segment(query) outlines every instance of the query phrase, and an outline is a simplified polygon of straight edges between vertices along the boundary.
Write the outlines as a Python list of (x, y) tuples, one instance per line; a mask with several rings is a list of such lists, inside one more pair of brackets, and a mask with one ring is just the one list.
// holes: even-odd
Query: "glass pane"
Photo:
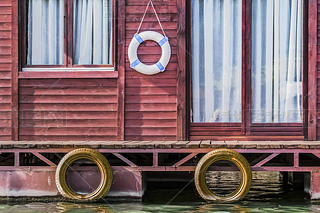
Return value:
[(64, 0), (27, 0), (27, 6), (26, 4), (27, 11), (26, 15), (27, 19), (27, 65), (59, 65), (63, 64), (64, 46)]
[(242, 15), (242, 0), (192, 0), (192, 110), (191, 114), (192, 118), (192, 122), (241, 122), (241, 61)]
[(257, 123), (272, 123), (295, 122), (302, 122), (302, 26), (303, 22), (302, 15), (302, 0), (253, 0), (252, 3), (252, 89), (252, 122)]
[(112, 0), (74, 0), (74, 9), (73, 44), (73, 60), (74, 64), (84, 65), (97, 64), (112, 64)]

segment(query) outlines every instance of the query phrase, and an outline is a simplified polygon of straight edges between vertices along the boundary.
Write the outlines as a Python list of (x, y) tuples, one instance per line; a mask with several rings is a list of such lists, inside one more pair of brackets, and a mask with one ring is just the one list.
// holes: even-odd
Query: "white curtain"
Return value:
[(252, 3), (252, 95), (252, 122), (261, 123), (302, 122), (302, 26), (303, 22), (302, 15), (302, 0), (253, 0)]
[(64, 44), (64, 0), (29, 0), (27, 6), (28, 10), (27, 17), (28, 21), (27, 28), (27, 64), (32, 65), (52, 65), (63, 64)]
[(74, 25), (73, 58), (74, 64), (111, 64), (112, 62), (112, 0), (74, 0)]
[(241, 122), (241, 62), (242, 14), (242, 0), (192, 0), (192, 122)]

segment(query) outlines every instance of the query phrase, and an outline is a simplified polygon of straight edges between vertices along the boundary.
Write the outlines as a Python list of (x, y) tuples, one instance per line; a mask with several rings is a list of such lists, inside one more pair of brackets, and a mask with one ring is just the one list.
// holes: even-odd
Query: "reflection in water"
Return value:
[[(219, 160), (210, 165), (206, 172), (206, 176), (205, 177), (207, 186), (215, 195), (222, 196), (222, 197), (231, 195), (236, 190), (237, 190), (241, 183), (241, 173), (238, 167), (233, 163), (229, 161), (223, 160)], [(229, 171), (217, 171), (217, 169), (215, 169), (220, 167), (225, 168)]]
[(79, 204), (78, 204), (63, 202), (59, 202), (61, 203), (57, 203), (56, 206), (57, 211), (55, 211), (60, 213), (69, 212), (104, 212), (108, 213), (115, 212), (112, 210), (112, 206), (108, 207), (108, 205), (102, 205), (104, 204), (98, 205)]
[[(247, 197), (241, 202), (230, 204), (207, 203), (198, 196), (192, 182), (186, 189), (182, 190), (183, 186), (173, 187), (170, 190), (159, 187), (148, 192), (144, 202), (101, 203), (85, 204), (77, 204), (65, 202), (53, 203), (36, 203), (12, 205), (0, 205), (0, 212), (9, 212), (18, 213), (37, 212), (42, 213), (47, 212), (51, 213), (58, 212), (67, 212), (71, 213), (84, 212), (124, 212), (155, 212), (173, 213), (210, 212), (249, 212), (253, 213), (278, 212), (287, 212), (291, 213), (300, 212), (320, 212), (320, 205), (312, 204), (304, 193), (300, 191), (284, 190), (281, 182), (281, 178), (277, 172), (271, 173), (260, 172), (258, 173), (253, 173), (252, 187)], [(168, 203), (178, 192), (179, 194), (172, 202)], [(230, 186), (230, 180), (226, 185)], [(223, 187), (223, 181), (220, 185)]]
[(21, 212), (26, 213), (37, 212), (41, 213), (44, 212), (51, 213), (80, 212), (84, 212), (82, 213), (89, 212), (87, 213), (101, 212), (108, 213), (115, 212), (114, 209), (106, 204), (78, 204), (63, 202), (59, 203), (35, 203), (20, 205), (11, 205), (13, 206), (5, 205), (0, 205), (0, 212), (12, 212), (19, 213)]
[(206, 174), (206, 183), (209, 189), (215, 194), (219, 196), (225, 196), (229, 195), (235, 191), (239, 186), (241, 182), (241, 173), (238, 171), (227, 172), (221, 171), (216, 172), (212, 171), (207, 171)]
[(72, 204), (62, 207), (60, 203), (36, 203), (24, 205), (13, 205), (15, 206), (3, 205), (0, 206), (0, 212), (17, 213), (33, 213), (37, 212), (42, 213), (60, 213), (64, 212), (73, 213), (92, 213), (96, 212), (100, 213), (119, 212), (125, 213), (128, 212), (149, 212), (156, 213), (161, 212), (168, 213), (172, 212), (173, 213), (210, 212), (238, 212), (242, 213), (249, 212), (253, 213), (276, 212), (290, 213), (301, 212), (320, 212), (320, 205), (301, 204), (293, 203), (282, 204), (261, 202), (252, 203), (250, 202), (243, 202), (238, 204), (220, 204), (198, 203), (184, 203), (164, 205), (158, 204), (141, 204), (137, 203), (115, 204), (107, 205), (109, 204), (88, 204), (76, 205)]

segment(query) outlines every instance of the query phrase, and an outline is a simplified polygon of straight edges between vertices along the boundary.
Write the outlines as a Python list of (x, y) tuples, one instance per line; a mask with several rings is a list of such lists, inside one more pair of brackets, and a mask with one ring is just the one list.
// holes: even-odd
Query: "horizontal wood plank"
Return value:
[(142, 120), (147, 119), (159, 119), (159, 120), (163, 119), (167, 120), (168, 119), (175, 119), (177, 114), (176, 112), (126, 112), (126, 119)]
[(175, 136), (176, 134), (176, 128), (174, 127), (164, 127), (160, 128), (154, 127), (146, 127), (136, 128), (138, 127), (130, 128), (132, 127), (127, 127), (125, 133), (126, 136), (161, 136), (165, 135), (170, 136)]
[[(35, 112), (31, 111), (33, 112), (20, 112), (19, 116), (21, 120), (26, 119), (33, 119), (54, 120), (60, 120), (79, 119), (90, 119), (94, 120), (109, 119), (116, 119), (117, 117), (117, 112)], [(9, 119), (7, 118), (11, 116), (4, 116), (3, 114), (4, 119)], [(2, 116), (0, 111), (0, 120)]]
[(43, 88), (34, 88), (36, 87), (31, 88), (25, 87), (27, 88), (21, 88), (19, 92), (20, 95), (39, 95), (43, 96), (52, 95), (66, 95), (79, 96), (88, 95), (95, 96), (112, 95), (117, 95), (117, 87), (87, 87), (73, 88), (69, 87), (63, 88), (49, 88), (51, 89)]
[[(97, 79), (104, 78), (118, 78), (118, 72), (116, 71), (80, 71), (76, 72), (72, 71), (64, 72), (57, 71), (47, 72), (40, 72), (26, 71), (24, 72), (20, 72), (19, 74), (19, 78), (34, 79), (50, 78), (54, 79), (69, 78), (86, 79), (91, 78), (99, 78)], [(0, 49), (0, 55), (1, 53), (1, 47)]]
[(63, 141), (61, 142), (70, 141), (104, 141), (102, 142), (109, 141), (114, 141), (118, 138), (115, 136), (109, 136), (105, 135), (101, 136), (80, 135), (71, 135), (73, 136), (65, 135), (56, 135), (52, 136), (48, 135), (34, 136), (36, 135), (26, 136), (23, 135), (19, 137), (20, 140), (31, 141)]
[[(129, 6), (147, 6), (147, 5), (149, 1), (150, 0), (128, 0), (130, 1), (126, 1), (126, 5)], [(152, 1), (155, 6), (159, 5), (166, 6), (176, 5), (176, 2), (171, 0), (154, 0)]]
[(43, 103), (39, 104), (21, 104), (19, 105), (19, 109), (21, 112), (26, 111), (42, 111), (46, 112), (59, 111), (69, 112), (71, 111), (75, 112), (80, 111), (84, 112), (88, 111), (103, 112), (108, 112), (117, 111), (117, 103), (111, 104), (101, 104), (103, 103), (95, 104), (87, 103), (85, 104), (81, 103), (75, 104), (77, 103), (65, 104), (58, 104)]
[(102, 119), (70, 119), (66, 120), (62, 119), (58, 120), (54, 120), (36, 119), (20, 120), (19, 125), (19, 127), (23, 127), (21, 128), (27, 127), (31, 128), (44, 127), (66, 127), (70, 128), (77, 127), (116, 127), (116, 119), (104, 119), (100, 118)]
[(128, 104), (125, 106), (125, 110), (129, 112), (130, 111), (145, 111), (158, 112), (162, 112), (166, 111), (171, 112), (169, 111), (173, 112), (176, 111), (176, 104), (174, 103), (154, 103), (147, 104), (149, 103), (145, 103), (141, 104)]
[[(174, 13), (175, 14), (177, 13), (177, 9), (176, 5), (171, 5), (170, 7), (161, 5), (159, 6), (155, 6), (157, 13), (162, 14)], [(145, 8), (143, 8), (140, 6), (132, 6), (128, 5), (130, 6), (126, 6), (126, 13), (129, 14), (137, 14), (135, 15), (143, 14), (145, 10)], [(147, 13), (153, 13), (153, 11), (152, 7), (149, 7)]]
[[(60, 89), (67, 87), (72, 88), (76, 88), (81, 87), (79, 88), (90, 87), (97, 87), (95, 88), (104, 87), (117, 86), (117, 81), (114, 79), (81, 79), (83, 80), (75, 79), (23, 79), (19, 81), (19, 86), (21, 87), (25, 87), (46, 88), (62, 88)], [(1, 86), (1, 82), (0, 80), (0, 84)]]
[(100, 136), (107, 135), (112, 136), (116, 136), (117, 132), (117, 129), (113, 127), (108, 128), (106, 127), (74, 127), (70, 128), (60, 127), (35, 127), (31, 128), (21, 127), (19, 129), (19, 134), (22, 136), (42, 136), (40, 135), (51, 136), (57, 135), (59, 136), (63, 135), (70, 136), (81, 136), (79, 135)]
[(65, 95), (53, 96), (55, 95), (39, 96), (34, 95), (30, 96), (24, 95), (19, 97), (19, 103), (23, 104), (24, 103), (95, 103), (97, 104), (102, 103), (100, 104), (107, 103), (117, 103), (117, 96), (113, 95), (114, 96), (94, 96), (86, 95), (79, 96)]
[(176, 127), (176, 121), (175, 119), (169, 120), (171, 119), (151, 119), (137, 120), (129, 119), (125, 121), (125, 127), (142, 127), (140, 128), (147, 127), (155, 127), (159, 128), (166, 127)]
[(176, 102), (176, 96), (174, 95), (166, 95), (152, 96), (148, 95), (150, 96), (127, 96), (126, 99), (126, 103), (129, 104), (135, 104), (139, 103), (144, 104), (148, 103), (152, 104), (153, 103), (157, 104), (158, 103), (162, 103), (175, 104)]

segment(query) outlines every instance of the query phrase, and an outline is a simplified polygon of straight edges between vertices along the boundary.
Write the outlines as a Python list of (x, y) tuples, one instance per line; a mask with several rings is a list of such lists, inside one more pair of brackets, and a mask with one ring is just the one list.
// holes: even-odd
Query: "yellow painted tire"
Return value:
[[(250, 165), (246, 159), (240, 154), (232, 150), (226, 149), (218, 149), (210, 152), (203, 156), (197, 165), (195, 171), (195, 176), (194, 174), (196, 188), (200, 196), (204, 199), (209, 201), (226, 202), (237, 201), (245, 197), (249, 190), (251, 185), (252, 177), (252, 173)], [(208, 187), (206, 183), (205, 176), (207, 171), (211, 164), (218, 161), (222, 161), (223, 160), (228, 161), (233, 163), (239, 168), (241, 175), (241, 179), (239, 187), (231, 193), (227, 195), (220, 196), (212, 192)]]
[[(112, 182), (112, 169), (109, 163), (105, 157), (100, 153), (94, 150), (85, 148), (82, 148), (71, 151), (64, 156), (59, 163), (56, 172), (55, 177), (57, 188), (63, 197), (71, 199), (81, 201), (90, 201), (97, 200), (103, 198), (107, 194), (110, 189)], [(97, 189), (95, 189), (92, 193), (84, 195), (78, 194), (73, 191), (68, 185), (66, 178), (66, 173), (69, 166), (73, 163), (80, 159), (87, 159), (93, 161), (98, 167), (100, 171), (101, 180), (99, 185)]]

